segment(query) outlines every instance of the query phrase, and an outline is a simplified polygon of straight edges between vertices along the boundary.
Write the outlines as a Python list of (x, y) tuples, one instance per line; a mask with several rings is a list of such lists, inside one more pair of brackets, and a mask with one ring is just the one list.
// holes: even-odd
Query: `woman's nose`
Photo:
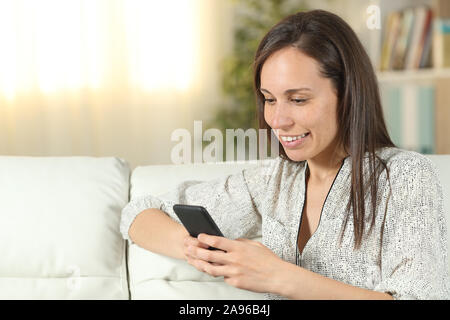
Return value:
[(294, 124), (293, 120), (288, 113), (286, 109), (281, 105), (277, 106), (276, 106), (274, 112), (273, 110), (272, 119), (272, 123), (271, 127), (275, 129), (282, 129), (290, 126)]

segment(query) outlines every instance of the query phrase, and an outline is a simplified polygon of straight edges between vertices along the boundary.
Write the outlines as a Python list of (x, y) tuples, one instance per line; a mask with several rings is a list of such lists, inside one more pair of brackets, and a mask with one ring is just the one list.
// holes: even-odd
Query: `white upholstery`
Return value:
[(150, 193), (157, 195), (167, 192), (177, 184), (185, 180), (194, 180), (205, 181), (235, 173), (243, 169), (256, 165), (255, 161), (247, 162), (224, 162), (212, 164), (208, 163), (202, 164), (174, 165), (157, 165), (137, 167), (133, 172), (131, 177), (130, 196), (132, 198)]
[(78, 157), (56, 158), (21, 157), (0, 157), (0, 222), (1, 226), (0, 239), (0, 299), (128, 299), (128, 294), (125, 253), (125, 242), (118, 231), (121, 210), (128, 200), (130, 170), (126, 163), (116, 158), (96, 158)]
[[(449, 256), (450, 254), (450, 155), (426, 155), (437, 167), (440, 181), (441, 181), (443, 188), (444, 208), (444, 212), (446, 217), (446, 221), (448, 233), (448, 250)], [(450, 255), (448, 260), (450, 261)]]
[[(211, 277), (197, 270), (186, 262), (156, 254), (143, 249), (133, 243), (129, 248), (128, 264), (130, 277), (130, 289), (131, 299), (256, 299), (264, 299), (263, 295), (244, 290), (237, 289), (225, 283), (222, 278)], [(138, 167), (133, 172), (131, 179), (131, 198), (150, 193), (156, 196), (168, 191), (181, 181), (188, 180), (207, 180), (233, 173), (244, 168), (255, 164), (254, 162), (246, 163), (242, 162), (234, 165), (225, 163), (215, 164), (167, 165)]]

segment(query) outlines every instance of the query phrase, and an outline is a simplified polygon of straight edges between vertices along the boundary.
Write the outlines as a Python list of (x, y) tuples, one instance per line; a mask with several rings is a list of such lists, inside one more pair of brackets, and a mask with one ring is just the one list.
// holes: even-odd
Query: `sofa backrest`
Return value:
[(0, 157), (0, 219), (1, 223), (0, 242), (0, 299), (128, 299), (128, 292), (125, 253), (126, 248), (125, 243), (118, 230), (121, 210), (128, 202), (130, 169), (127, 163), (116, 158), (64, 157)]
[(448, 246), (449, 262), (450, 260), (450, 155), (426, 155), (437, 167), (439, 179), (442, 185), (443, 191), (444, 208), (444, 212), (446, 220), (448, 237)]

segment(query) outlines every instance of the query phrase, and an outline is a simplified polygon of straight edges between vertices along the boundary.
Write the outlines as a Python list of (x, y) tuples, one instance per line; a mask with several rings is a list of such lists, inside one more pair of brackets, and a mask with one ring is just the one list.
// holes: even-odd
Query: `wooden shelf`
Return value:
[[(403, 103), (397, 100), (404, 99), (404, 96), (395, 96), (397, 94), (404, 94), (422, 86), (427, 87), (431, 86), (433, 90), (434, 118), (434, 154), (450, 154), (450, 67), (448, 68), (429, 68), (406, 70), (396, 70), (382, 71), (376, 70), (376, 74), (382, 95), (385, 94), (393, 93), (392, 101), (386, 97), (386, 104)], [(403, 10), (409, 7), (415, 7), (421, 5), (427, 5), (434, 9), (436, 4), (434, 0), (377, 0), (376, 4), (381, 10), (382, 20), (382, 28), (377, 32), (372, 32), (367, 35), (371, 37), (369, 42), (370, 56), (375, 67), (379, 67), (380, 63), (380, 56), (382, 52), (383, 39), (382, 35), (384, 35), (387, 19), (390, 13)], [(401, 114), (403, 125), (408, 119), (408, 114)], [(405, 88), (410, 91), (404, 91)], [(433, 60), (433, 56), (429, 57)], [(400, 93), (396, 89), (403, 92)]]
[(433, 81), (440, 78), (450, 78), (450, 68), (438, 69), (433, 69), (429, 68), (427, 69), (408, 70), (388, 71), (378, 71), (377, 74), (378, 80), (380, 83), (393, 82), (412, 82)]

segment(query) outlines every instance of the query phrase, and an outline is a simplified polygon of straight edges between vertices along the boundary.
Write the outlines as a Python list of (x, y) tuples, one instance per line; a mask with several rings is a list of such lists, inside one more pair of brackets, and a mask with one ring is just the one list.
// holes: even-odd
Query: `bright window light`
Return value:
[(84, 87), (99, 88), (110, 82), (122, 83), (125, 77), (131, 86), (145, 90), (172, 89), (186, 90), (192, 81), (194, 60), (194, 25), (196, 9), (198, 0), (166, 0), (162, 1), (134, 0), (0, 0), (0, 95), (10, 98), (20, 91), (37, 90), (46, 93), (57, 91), (61, 89), (75, 89)]
[(195, 45), (193, 32), (195, 5), (196, 1), (188, 0), (150, 1), (144, 0), (125, 1), (126, 13), (126, 30), (129, 41), (129, 52), (134, 57), (130, 59), (130, 69), (133, 81), (147, 89), (170, 87), (186, 90), (191, 80)]

